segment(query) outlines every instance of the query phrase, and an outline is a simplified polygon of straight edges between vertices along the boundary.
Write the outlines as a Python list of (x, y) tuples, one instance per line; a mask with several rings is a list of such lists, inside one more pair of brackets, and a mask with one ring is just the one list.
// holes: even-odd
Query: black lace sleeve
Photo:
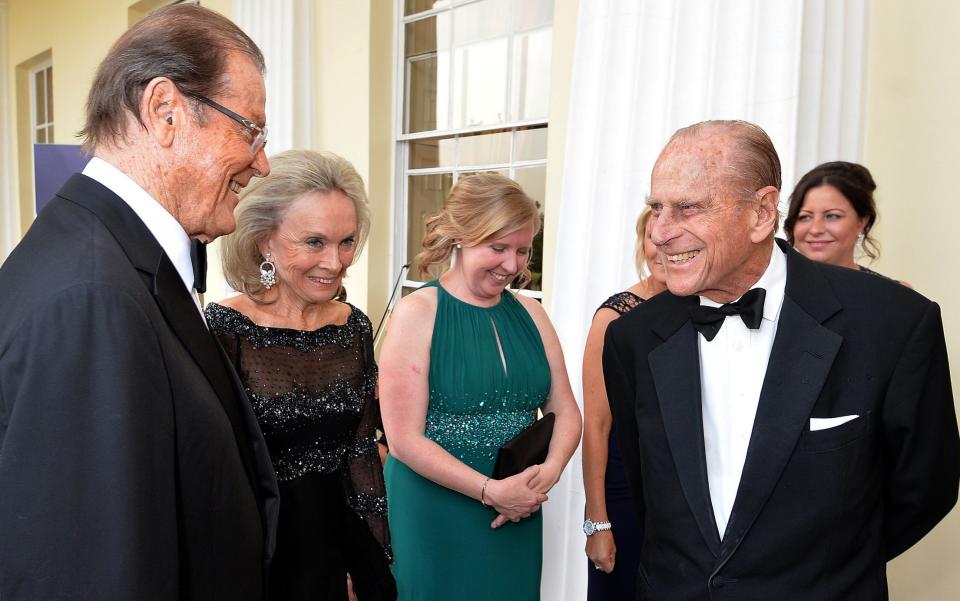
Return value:
[(225, 322), (226, 314), (223, 307), (216, 303), (209, 303), (204, 310), (204, 314), (208, 328), (223, 348), (228, 358), (231, 365), (235, 370), (239, 369), (240, 340), (237, 334), (230, 331)]
[(364, 362), (364, 405), (360, 422), (357, 428), (354, 451), (347, 460), (345, 486), (349, 505), (366, 521), (371, 532), (382, 547), (388, 558), (392, 558), (387, 520), (387, 502), (382, 467), (376, 441), (376, 432), (381, 426), (381, 418), (377, 388), (378, 369), (374, 357), (372, 333), (369, 320), (363, 315), (364, 326), (361, 330), (362, 355)]
[(598, 309), (608, 308), (613, 310), (622, 315), (640, 304), (644, 299), (628, 291), (622, 291), (611, 296), (598, 307)]

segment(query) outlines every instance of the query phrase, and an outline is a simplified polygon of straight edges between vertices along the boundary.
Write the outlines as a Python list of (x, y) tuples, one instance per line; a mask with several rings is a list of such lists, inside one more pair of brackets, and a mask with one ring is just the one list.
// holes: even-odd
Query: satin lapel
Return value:
[(648, 359), (658, 398), (662, 417), (670, 449), (685, 497), (706, 543), (713, 554), (718, 555), (720, 542), (710, 497), (703, 438), (699, 358), (696, 331), (688, 321), (682, 327), (649, 354)]
[(777, 483), (806, 427), (816, 401), (831, 369), (843, 338), (820, 323), (841, 309), (829, 287), (812, 264), (791, 249), (788, 254), (788, 282), (775, 338), (762, 388), (749, 446), (737, 494), (721, 549), (721, 558), (724, 562), (733, 553), (757, 518)]

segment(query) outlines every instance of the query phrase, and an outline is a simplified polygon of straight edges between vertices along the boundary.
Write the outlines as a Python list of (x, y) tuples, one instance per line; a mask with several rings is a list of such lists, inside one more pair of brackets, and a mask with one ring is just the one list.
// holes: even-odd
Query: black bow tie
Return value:
[(194, 289), (201, 294), (206, 292), (206, 270), (207, 266), (206, 247), (204, 243), (196, 239), (191, 239), (191, 260), (193, 268), (194, 280)]
[(756, 288), (750, 290), (737, 301), (716, 307), (698, 305), (690, 308), (690, 317), (695, 328), (710, 342), (715, 338), (727, 316), (739, 315), (748, 329), (759, 329), (763, 316), (763, 305), (765, 297), (765, 290), (761, 288)]

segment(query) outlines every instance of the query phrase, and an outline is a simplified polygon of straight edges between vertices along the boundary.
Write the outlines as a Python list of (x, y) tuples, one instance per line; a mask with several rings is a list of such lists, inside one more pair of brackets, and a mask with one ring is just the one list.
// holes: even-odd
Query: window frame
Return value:
[[(408, 176), (452, 173), (454, 186), (462, 173), (480, 171), (505, 170), (512, 179), (517, 168), (547, 166), (547, 158), (513, 162), (516, 132), (528, 128), (546, 128), (549, 136), (549, 121), (547, 117), (536, 119), (518, 119), (489, 124), (406, 133), (408, 116), (406, 106), (410, 93), (409, 60), (405, 55), (405, 29), (408, 24), (450, 12), (451, 39), (447, 41), (453, 62), (454, 10), (484, 0), (450, 0), (446, 6), (438, 7), (404, 16), (404, 0), (395, 0), (394, 37), (393, 103), (394, 107), (393, 132), (394, 147), (393, 158), (393, 185), (395, 204), (393, 210), (392, 245), (392, 257), (389, 273), (389, 283), (399, 282), (403, 289), (417, 288), (427, 280), (411, 279), (409, 270), (403, 272), (407, 263), (407, 250), (409, 233), (409, 193)], [(458, 138), (472, 134), (510, 132), (511, 138), (508, 162), (465, 166), (459, 165), (459, 156), (455, 157), (453, 166), (409, 169), (410, 142), (423, 139), (446, 138)], [(505, 106), (510, 109), (514, 78), (507, 73), (505, 77)], [(511, 30), (508, 40), (507, 62), (512, 65), (515, 33)], [(454, 77), (448, 77), (451, 103), (447, 115), (448, 123), (452, 122)], [(518, 293), (542, 300), (543, 290), (518, 289)], [(541, 210), (545, 209), (545, 199), (541, 199)]]
[[(49, 117), (46, 113), (47, 106), (53, 108), (52, 88), (48, 88), (47, 82), (53, 82), (53, 67), (52, 60), (47, 60), (30, 68), (28, 72), (29, 90), (31, 144), (54, 144), (49, 135), (55, 124), (55, 120), (47, 120), (42, 123), (38, 123), (37, 106), (37, 99), (38, 91), (36, 81), (37, 74), (44, 72), (43, 81), (44, 117)], [(46, 142), (38, 142), (38, 133), (40, 130), (44, 130)], [(49, 71), (49, 77), (45, 74)]]

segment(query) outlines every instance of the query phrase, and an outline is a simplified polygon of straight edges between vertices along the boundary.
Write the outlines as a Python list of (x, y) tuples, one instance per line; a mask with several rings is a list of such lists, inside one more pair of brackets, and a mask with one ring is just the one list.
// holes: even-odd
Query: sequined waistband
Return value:
[(319, 441), (305, 447), (290, 448), (279, 451), (275, 449), (270, 451), (274, 455), (273, 464), (278, 481), (288, 481), (302, 476), (310, 472), (321, 473), (330, 473), (343, 468), (351, 458), (377, 453), (375, 440), (371, 437), (355, 438), (345, 445), (332, 448), (324, 448)]
[(462, 451), (489, 450), (493, 453), (536, 420), (536, 410), (500, 411), (495, 413), (474, 414), (451, 413), (436, 411), (429, 411), (426, 420), (425, 436), (449, 451), (458, 450)]

